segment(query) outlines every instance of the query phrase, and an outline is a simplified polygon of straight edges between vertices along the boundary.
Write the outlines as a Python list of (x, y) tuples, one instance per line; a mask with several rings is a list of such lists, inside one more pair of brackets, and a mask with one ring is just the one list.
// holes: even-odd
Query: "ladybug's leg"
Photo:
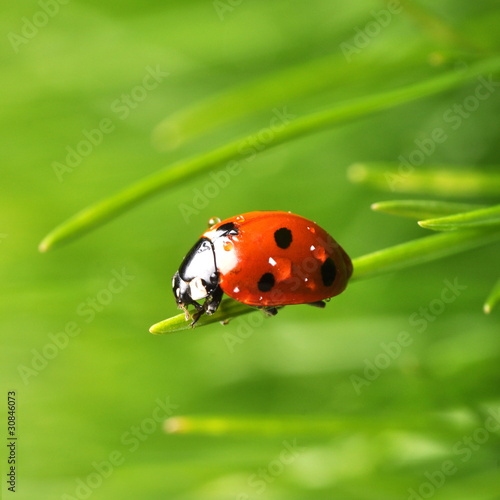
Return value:
[(326, 305), (327, 304), (323, 301), (318, 301), (314, 302), (308, 303), (308, 305), (320, 308), (324, 308)]
[(203, 314), (203, 306), (197, 302), (189, 298), (187, 301), (179, 305), (179, 309), (180, 308), (184, 311), (186, 320), (190, 320), (188, 319), (192, 316), (191, 315), (188, 310), (188, 305), (193, 305), (195, 308), (197, 312), (194, 314)]
[(219, 306), (223, 296), (223, 292), (220, 286), (217, 286), (214, 290), (206, 299), (203, 306), (193, 301), (195, 306), (197, 310), (192, 316), (192, 321), (190, 325), (191, 327), (195, 327), (194, 326), (201, 316), (205, 313), (208, 315), (215, 313)]
[(191, 327), (194, 327), (196, 323), (203, 314), (204, 312), (204, 310), (198, 310), (198, 311), (193, 314), (192, 314), (191, 318), (192, 320), (190, 324)]
[(219, 306), (222, 299), (223, 293), (221, 286), (217, 286), (211, 293), (207, 298), (204, 304), (203, 308), (206, 314), (210, 315), (216, 312)]
[(278, 311), (278, 308), (276, 307), (269, 307), (263, 306), (258, 308), (263, 311), (266, 316), (273, 316), (277, 315)]

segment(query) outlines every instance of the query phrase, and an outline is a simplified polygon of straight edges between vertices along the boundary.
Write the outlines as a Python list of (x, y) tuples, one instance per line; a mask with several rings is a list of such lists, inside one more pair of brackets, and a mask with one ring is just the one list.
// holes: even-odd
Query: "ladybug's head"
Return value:
[(219, 288), (219, 275), (216, 264), (215, 253), (212, 242), (208, 238), (202, 237), (189, 252), (184, 259), (179, 269), (175, 274), (172, 283), (173, 291), (178, 307), (186, 310), (187, 305), (192, 305), (199, 311), (204, 308), (196, 301), (212, 297)]

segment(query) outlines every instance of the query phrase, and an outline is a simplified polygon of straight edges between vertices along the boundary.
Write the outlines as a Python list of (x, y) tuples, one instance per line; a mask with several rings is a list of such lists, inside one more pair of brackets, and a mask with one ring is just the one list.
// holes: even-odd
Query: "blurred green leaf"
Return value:
[(343, 56), (335, 54), (313, 61), (308, 61), (298, 66), (287, 68), (276, 73), (241, 86), (207, 98), (174, 113), (162, 121), (155, 129), (153, 133), (153, 139), (156, 146), (160, 149), (173, 149), (201, 134), (228, 122), (243, 118), (259, 110), (285, 103), (298, 96), (319, 91), (330, 85), (339, 78), (338, 68), (343, 68), (343, 75), (350, 76), (350, 68), (343, 63)]
[(451, 430), (450, 419), (434, 416), (427, 416), (424, 420), (421, 416), (409, 415), (402, 421), (400, 416), (392, 418), (386, 415), (377, 418), (364, 416), (343, 416), (329, 417), (290, 415), (264, 416), (260, 415), (242, 416), (229, 415), (209, 416), (184, 416), (173, 416), (164, 422), (164, 431), (170, 434), (198, 434), (215, 436), (226, 435), (281, 436), (319, 436), (324, 437), (346, 432), (354, 432), (362, 428), (368, 432), (380, 432), (387, 429), (395, 430), (402, 429), (415, 431), (431, 425), (435, 427), (435, 431), (441, 433)]
[[(208, 131), (212, 131), (222, 125), (246, 119), (257, 112), (279, 106), (287, 105), (297, 99), (316, 95), (322, 91), (333, 88), (350, 88), (353, 80), (367, 79), (373, 84), (379, 80), (385, 81), (406, 71), (429, 66), (427, 51), (419, 47), (409, 54), (394, 53), (375, 60), (371, 57), (364, 59), (352, 61), (347, 65), (343, 54), (337, 52), (311, 61), (307, 61), (295, 66), (288, 67), (217, 94), (198, 101), (173, 113), (158, 124), (153, 133), (154, 144), (161, 150), (169, 150), (174, 149)], [(457, 59), (458, 55), (440, 52), (441, 64)]]
[(484, 49), (478, 46), (477, 41), (465, 36), (466, 35), (441, 16), (431, 7), (430, 8), (423, 4), (409, 0), (400, 0), (404, 13), (415, 21), (433, 38), (439, 42), (449, 44), (456, 47), (463, 47), (465, 50), (480, 51)]
[(496, 283), (486, 301), (484, 305), (484, 312), (488, 314), (492, 311), (495, 306), (500, 302), (500, 278)]
[(192, 179), (198, 175), (231, 160), (243, 160), (250, 154), (255, 155), (255, 149), (248, 146), (258, 144), (261, 152), (285, 142), (327, 129), (359, 118), (456, 87), (479, 75), (500, 71), (500, 58), (492, 58), (474, 64), (461, 71), (451, 71), (418, 83), (386, 92), (368, 96), (335, 105), (323, 111), (299, 118), (279, 128), (270, 129), (270, 139), (262, 142), (261, 131), (230, 143), (217, 149), (186, 160), (182, 160), (167, 168), (140, 181), (119, 193), (81, 211), (53, 230), (43, 239), (39, 246), (39, 250), (44, 252), (79, 236), (110, 220), (126, 210), (164, 189), (175, 186)]
[(385, 163), (376, 162), (374, 163), (359, 163), (351, 165), (348, 170), (348, 177), (352, 182), (369, 185), (385, 191), (416, 194), (427, 194), (437, 196), (471, 197), (490, 196), (500, 196), (500, 174), (497, 167), (492, 167), (488, 171), (480, 170), (476, 167), (459, 167), (435, 165), (415, 168), (391, 162)]

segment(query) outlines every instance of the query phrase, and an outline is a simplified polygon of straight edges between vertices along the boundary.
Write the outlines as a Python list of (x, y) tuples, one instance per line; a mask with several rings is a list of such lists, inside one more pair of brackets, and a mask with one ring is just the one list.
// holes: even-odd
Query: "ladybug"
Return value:
[(280, 306), (296, 304), (308, 304), (320, 307), (326, 306), (324, 300), (339, 294), (345, 289), (353, 270), (350, 258), (338, 243), (323, 229), (315, 223), (301, 216), (281, 211), (255, 211), (232, 217), (222, 221), (218, 219), (200, 238), (186, 256), (173, 278), (173, 290), (178, 307), (184, 310), (188, 319), (187, 307), (191, 305), (196, 309), (191, 325), (193, 326), (203, 313), (212, 314), (217, 310), (224, 293), (242, 303), (262, 309), (270, 315), (275, 315)]

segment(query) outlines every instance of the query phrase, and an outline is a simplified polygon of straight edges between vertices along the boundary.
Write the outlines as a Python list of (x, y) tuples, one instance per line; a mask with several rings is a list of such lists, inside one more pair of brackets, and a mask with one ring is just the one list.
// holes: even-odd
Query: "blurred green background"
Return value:
[[(245, 163), (243, 170), (186, 218), (181, 206), (195, 207), (197, 194), (212, 180), (206, 174), (158, 197), (65, 247), (40, 255), (36, 246), (49, 230), (82, 208), (176, 160), (208, 150), (238, 136), (268, 126), (276, 108), (298, 117), (338, 101), (422, 80), (435, 73), (439, 61), (467, 61), (498, 52), (500, 12), (496, 1), (386, 2), (204, 0), (192, 1), (41, 0), (11, 3), (2, 7), (1, 91), (2, 195), (0, 199), (1, 325), (2, 436), (6, 437), (6, 391), (17, 392), (17, 495), (6, 490), (7, 455), (0, 460), (4, 498), (181, 499), (303, 499), (500, 498), (500, 324), (498, 311), (484, 316), (481, 305), (498, 276), (498, 244), (405, 271), (357, 283), (322, 310), (301, 306), (289, 307), (265, 322), (255, 314), (236, 319), (225, 327), (217, 325), (170, 336), (149, 335), (148, 326), (176, 313), (169, 280), (211, 216), (227, 217), (252, 210), (289, 210), (319, 222), (353, 257), (428, 234), (412, 222), (370, 212), (370, 203), (396, 196), (349, 183), (346, 167), (359, 161), (396, 161), (443, 122), (443, 113), (470, 96), (478, 82), (276, 148)], [(324, 57), (331, 57), (330, 83), (304, 95), (268, 103), (171, 151), (162, 151), (153, 144), (152, 131), (166, 117), (200, 101)], [(494, 92), (425, 159), (427, 164), (498, 165), (500, 98)], [(249, 419), (257, 428), (215, 435), (209, 433), (167, 434), (163, 428), (163, 418), (181, 416)], [(101, 139), (63, 174), (53, 163), (64, 163), (69, 150), (93, 134)], [(327, 431), (303, 426), (266, 429), (267, 420), (293, 418), (330, 421)], [(462, 286), (449, 304), (440, 299), (449, 282)], [(343, 51), (346, 41), (358, 49), (347, 58)], [(95, 132), (104, 119), (108, 132)], [(407, 332), (407, 345), (395, 344)], [(156, 72), (157, 84), (146, 75)]]

